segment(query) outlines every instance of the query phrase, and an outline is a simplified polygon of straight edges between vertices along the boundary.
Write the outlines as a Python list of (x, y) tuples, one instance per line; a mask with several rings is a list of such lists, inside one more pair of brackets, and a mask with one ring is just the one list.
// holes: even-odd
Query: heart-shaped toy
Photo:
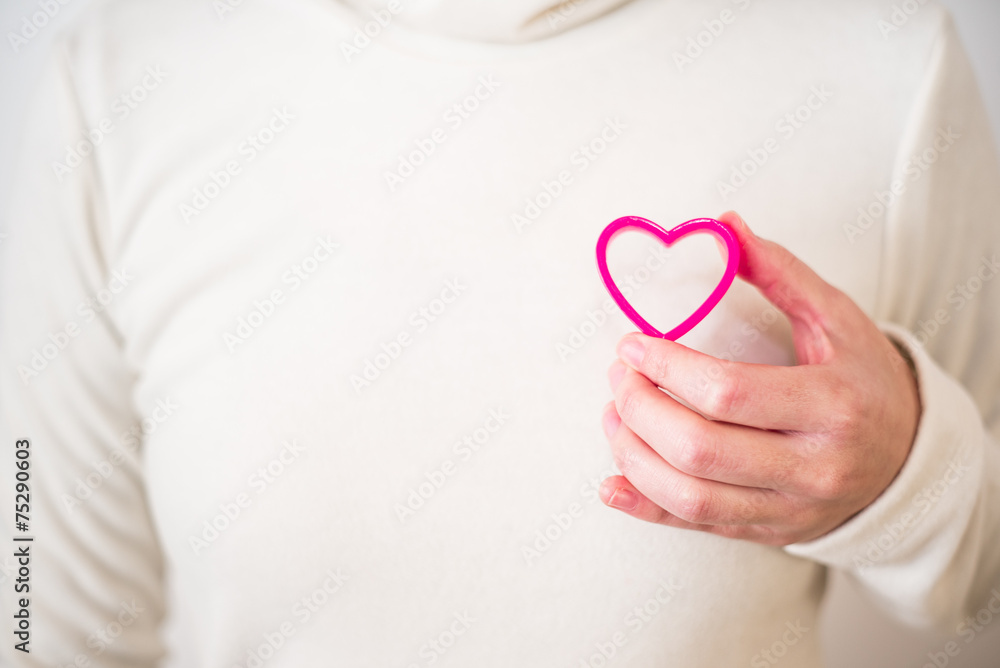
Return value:
[[(719, 302), (734, 281), (740, 262), (740, 247), (734, 233), (726, 224), (712, 218), (702, 218), (686, 221), (668, 231), (652, 221), (636, 216), (625, 216), (615, 220), (604, 229), (597, 242), (596, 253), (599, 271), (607, 289), (617, 304), (625, 314), (644, 334), (673, 341), (685, 334), (703, 320)], [(632, 307), (613, 280), (607, 265), (607, 249), (610, 242), (618, 233), (631, 229), (639, 230), (655, 237), (668, 247), (684, 236), (695, 233), (712, 233), (726, 244), (727, 252), (727, 264), (723, 277), (710, 295), (696, 311), (676, 327), (665, 333), (661, 333), (648, 322)]]

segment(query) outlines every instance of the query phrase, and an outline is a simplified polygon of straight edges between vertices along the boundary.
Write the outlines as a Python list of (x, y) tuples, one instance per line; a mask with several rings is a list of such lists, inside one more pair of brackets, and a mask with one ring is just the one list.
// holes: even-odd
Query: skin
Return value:
[(733, 228), (743, 251), (739, 276), (753, 285), (790, 319), (798, 366), (784, 367), (719, 360), (678, 343), (634, 333), (622, 338), (608, 376), (615, 398), (605, 409), (603, 423), (620, 475), (605, 479), (598, 493), (604, 503), (641, 520), (777, 546), (816, 539), (838, 527), (872, 503), (893, 481), (910, 452), (921, 413), (917, 382), (900, 352), (847, 295), (830, 285), (781, 245), (756, 237), (737, 213), (729, 212), (718, 218)]

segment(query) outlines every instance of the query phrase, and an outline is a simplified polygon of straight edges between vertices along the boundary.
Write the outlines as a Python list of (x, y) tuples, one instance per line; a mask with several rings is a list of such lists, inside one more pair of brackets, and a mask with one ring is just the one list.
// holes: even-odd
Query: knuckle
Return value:
[(740, 378), (724, 367), (725, 371), (718, 380), (708, 385), (705, 390), (703, 410), (711, 417), (718, 417), (730, 415), (736, 406), (740, 391)]
[(801, 460), (808, 458), (813, 458), (821, 454), (826, 450), (825, 443), (827, 437), (824, 426), (824, 433), (803, 433), (801, 437), (801, 450), (798, 454), (800, 460), (797, 468), (801, 469), (807, 462)]
[(851, 476), (849, 472), (834, 466), (828, 466), (822, 468), (818, 474), (813, 477), (810, 493), (812, 497), (822, 500), (835, 500), (841, 498), (847, 494), (851, 487)]
[(771, 484), (774, 489), (783, 490), (796, 488), (800, 473), (803, 470), (804, 462), (798, 459), (792, 459), (779, 462), (775, 464), (770, 473)]
[(860, 432), (863, 420), (862, 415), (864, 408), (852, 401), (836, 405), (831, 411), (830, 418), (833, 434), (838, 442), (852, 442)]
[(710, 519), (711, 500), (710, 494), (693, 485), (684, 485), (677, 490), (675, 497), (676, 515), (683, 520), (698, 524), (704, 523)]
[(767, 490), (759, 488), (752, 488), (747, 505), (747, 516), (756, 518), (764, 516), (766, 510), (769, 506), (771, 502), (773, 493), (769, 493)]
[(616, 400), (616, 407), (623, 422), (627, 423), (633, 423), (639, 418), (642, 413), (644, 404), (644, 398), (641, 392), (634, 387), (629, 386), (620, 390)]
[(676, 450), (677, 468), (686, 473), (700, 477), (711, 473), (716, 462), (716, 452), (709, 440), (700, 434), (701, 430), (695, 428), (678, 437)]
[(851, 440), (858, 434), (864, 420), (864, 416), (870, 405), (868, 399), (862, 395), (855, 384), (839, 383), (829, 391), (828, 409), (824, 421), (824, 426), (838, 441)]

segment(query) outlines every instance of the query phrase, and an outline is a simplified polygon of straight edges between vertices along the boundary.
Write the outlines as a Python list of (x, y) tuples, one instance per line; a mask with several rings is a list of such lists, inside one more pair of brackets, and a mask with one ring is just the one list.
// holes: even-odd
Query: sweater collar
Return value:
[(394, 20), (415, 30), (475, 41), (509, 43), (535, 40), (558, 34), (609, 12), (631, 0), (396, 0), (388, 4), (383, 0), (340, 0), (366, 14), (373, 12), (386, 12), (396, 9)]

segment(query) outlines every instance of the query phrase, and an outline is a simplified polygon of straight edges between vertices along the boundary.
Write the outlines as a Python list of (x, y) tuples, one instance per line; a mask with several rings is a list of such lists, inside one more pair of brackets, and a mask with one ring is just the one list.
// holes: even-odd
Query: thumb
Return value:
[(796, 347), (800, 363), (814, 363), (822, 360), (831, 349), (826, 334), (835, 307), (843, 295), (835, 288), (825, 281), (800, 259), (777, 243), (757, 237), (738, 213), (729, 210), (717, 219), (731, 227), (741, 248), (741, 256), (738, 275), (756, 288), (788, 317), (792, 324)]

